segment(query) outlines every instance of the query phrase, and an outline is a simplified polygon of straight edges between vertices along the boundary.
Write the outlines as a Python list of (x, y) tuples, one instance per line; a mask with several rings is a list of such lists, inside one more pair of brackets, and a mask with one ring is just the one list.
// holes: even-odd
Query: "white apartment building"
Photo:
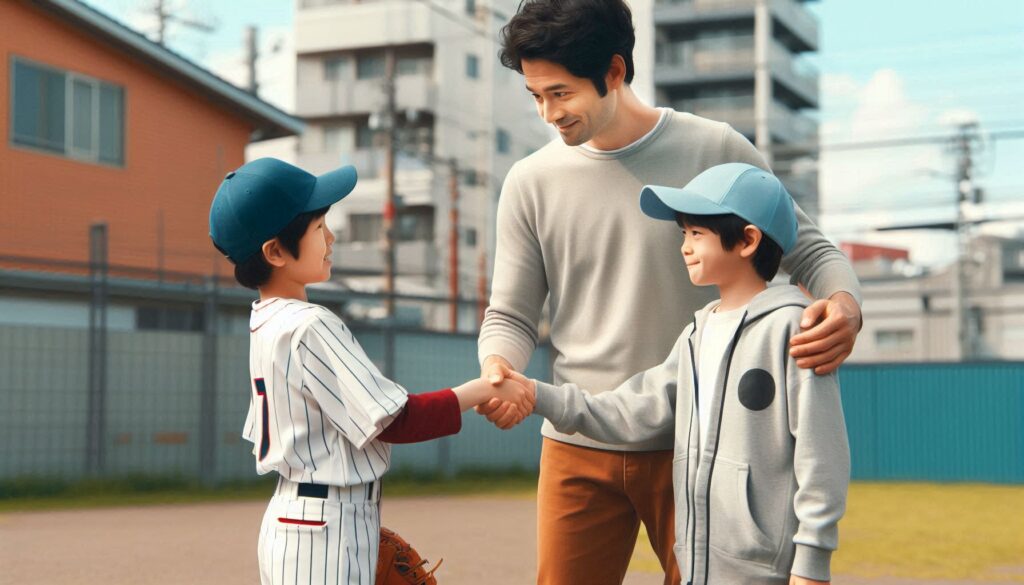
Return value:
[[(382, 291), (385, 265), (382, 226), (386, 195), (384, 138), (375, 128), (386, 107), (385, 78), (386, 51), (395, 52), (396, 107), (400, 149), (396, 161), (395, 191), (399, 200), (396, 216), (396, 288), (399, 293), (439, 296), (449, 295), (451, 212), (450, 159), (458, 165), (458, 277), (460, 297), (477, 298), (482, 276), (489, 283), (494, 249), (494, 217), (501, 184), (510, 166), (551, 139), (517, 73), (500, 66), (498, 32), (516, 10), (515, 0), (371, 0), (298, 0), (295, 22), (296, 65), (296, 114), (308, 124), (298, 144), (296, 163), (315, 174), (348, 162), (356, 166), (361, 176), (355, 192), (327, 218), (340, 237), (335, 246), (335, 265), (349, 287), (371, 291)], [(460, 328), (475, 325), (476, 310), (465, 306), (459, 317)], [(446, 318), (442, 315), (424, 316), (433, 323)]]

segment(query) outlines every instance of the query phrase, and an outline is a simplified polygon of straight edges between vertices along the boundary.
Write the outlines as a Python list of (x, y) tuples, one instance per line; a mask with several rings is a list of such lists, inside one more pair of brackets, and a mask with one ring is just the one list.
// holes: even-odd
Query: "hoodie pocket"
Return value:
[(761, 529), (751, 514), (748, 493), (750, 470), (749, 464), (734, 462), (720, 457), (715, 460), (710, 510), (711, 528), (709, 538), (710, 547), (726, 555), (763, 564), (771, 564), (777, 551), (773, 542)]

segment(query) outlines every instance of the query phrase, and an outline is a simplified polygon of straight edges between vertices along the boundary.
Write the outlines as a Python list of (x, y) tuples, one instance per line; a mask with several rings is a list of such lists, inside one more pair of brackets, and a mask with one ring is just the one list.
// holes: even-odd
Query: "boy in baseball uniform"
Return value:
[(253, 443), (258, 474), (279, 473), (278, 485), (264, 516), (257, 549), (263, 585), (322, 583), (364, 585), (374, 584), (380, 529), (379, 512), (380, 482), (390, 463), (390, 443), (420, 442), (459, 432), (462, 412), (497, 395), (517, 404), (524, 418), (532, 408), (532, 396), (520, 382), (494, 388), (482, 379), (434, 392), (412, 394), (380, 373), (338, 315), (307, 300), (305, 286), (329, 279), (333, 235), (324, 222), (328, 209), (354, 190), (358, 176), (350, 165), (317, 177), (277, 159), (265, 158), (249, 162), (226, 176), (213, 199), (210, 215), (210, 234), (215, 246), (233, 262), (238, 283), (259, 291), (259, 300), (253, 303), (250, 324), (251, 401), (242, 436)]
[[(678, 222), (684, 234), (681, 252), (691, 281), (697, 286), (717, 286), (721, 297), (697, 312), (663, 363), (635, 375), (614, 390), (594, 395), (572, 384), (556, 386), (535, 382), (536, 412), (549, 420), (558, 431), (612, 443), (640, 442), (674, 428), (673, 488), (675, 500), (675, 555), (684, 582), (693, 585), (740, 583), (807, 585), (830, 582), (830, 556), (837, 546), (839, 518), (844, 514), (850, 459), (836, 373), (822, 375), (797, 367), (788, 342), (810, 301), (795, 285), (767, 286), (778, 270), (781, 258), (797, 241), (797, 220), (791, 198), (777, 178), (767, 171), (744, 163), (728, 163), (706, 169), (682, 188), (644, 187), (640, 200), (641, 211), (654, 219)], [(530, 383), (518, 373), (514, 378)]]

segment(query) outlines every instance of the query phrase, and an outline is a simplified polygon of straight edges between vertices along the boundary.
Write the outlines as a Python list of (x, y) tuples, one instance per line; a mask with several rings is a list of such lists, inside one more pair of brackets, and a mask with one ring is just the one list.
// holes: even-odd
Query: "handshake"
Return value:
[(484, 416), (498, 428), (506, 430), (516, 426), (532, 413), (536, 400), (536, 384), (522, 374), (513, 370), (503, 359), (492, 357), (485, 361), (480, 378), (489, 385), (491, 394), (488, 400), (482, 402), (475, 407), (476, 412)]

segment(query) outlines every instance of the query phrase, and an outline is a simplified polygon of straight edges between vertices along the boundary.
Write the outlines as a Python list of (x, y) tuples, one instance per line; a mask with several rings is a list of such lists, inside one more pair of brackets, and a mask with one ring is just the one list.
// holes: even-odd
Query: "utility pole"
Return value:
[(157, 37), (156, 42), (161, 45), (165, 45), (167, 25), (172, 21), (183, 26), (197, 30), (201, 32), (211, 33), (216, 30), (216, 26), (211, 24), (202, 22), (195, 20), (177, 16), (169, 11), (164, 0), (157, 0), (152, 10), (157, 19)]
[(256, 26), (250, 25), (245, 27), (244, 39), (246, 50), (246, 62), (248, 73), (248, 92), (255, 96), (258, 95), (257, 62), (259, 57), (258, 48), (258, 32)]
[(955, 157), (956, 171), (954, 175), (956, 194), (956, 218), (954, 227), (957, 253), (953, 266), (952, 276), (953, 318), (960, 361), (967, 361), (976, 357), (976, 333), (967, 318), (968, 314), (966, 266), (969, 254), (971, 222), (967, 220), (965, 211), (967, 207), (980, 202), (979, 191), (973, 183), (975, 151), (980, 147), (979, 129), (977, 122), (960, 124), (958, 134), (952, 138), (949, 149)]
[(395, 316), (395, 274), (396, 270), (395, 245), (395, 219), (396, 211), (395, 178), (397, 135), (395, 64), (394, 47), (388, 47), (385, 56), (385, 75), (386, 111), (384, 115), (386, 159), (385, 179), (386, 189), (382, 220), (385, 256), (385, 280), (384, 284), (386, 317), (390, 319)]
[(451, 199), (450, 204), (449, 264), (450, 324), (450, 329), (453, 333), (457, 331), (458, 323), (459, 294), (459, 215), (458, 202), (459, 198), (458, 175), (458, 164), (456, 158), (452, 157), (449, 162), (450, 175), (449, 180), (449, 186)]
[(773, 164), (770, 132), (768, 122), (772, 100), (772, 87), (769, 69), (770, 51), (770, 45), (772, 37), (772, 19), (766, 0), (757, 0), (755, 7), (754, 28), (754, 48), (755, 70), (754, 95), (755, 146), (769, 165)]

